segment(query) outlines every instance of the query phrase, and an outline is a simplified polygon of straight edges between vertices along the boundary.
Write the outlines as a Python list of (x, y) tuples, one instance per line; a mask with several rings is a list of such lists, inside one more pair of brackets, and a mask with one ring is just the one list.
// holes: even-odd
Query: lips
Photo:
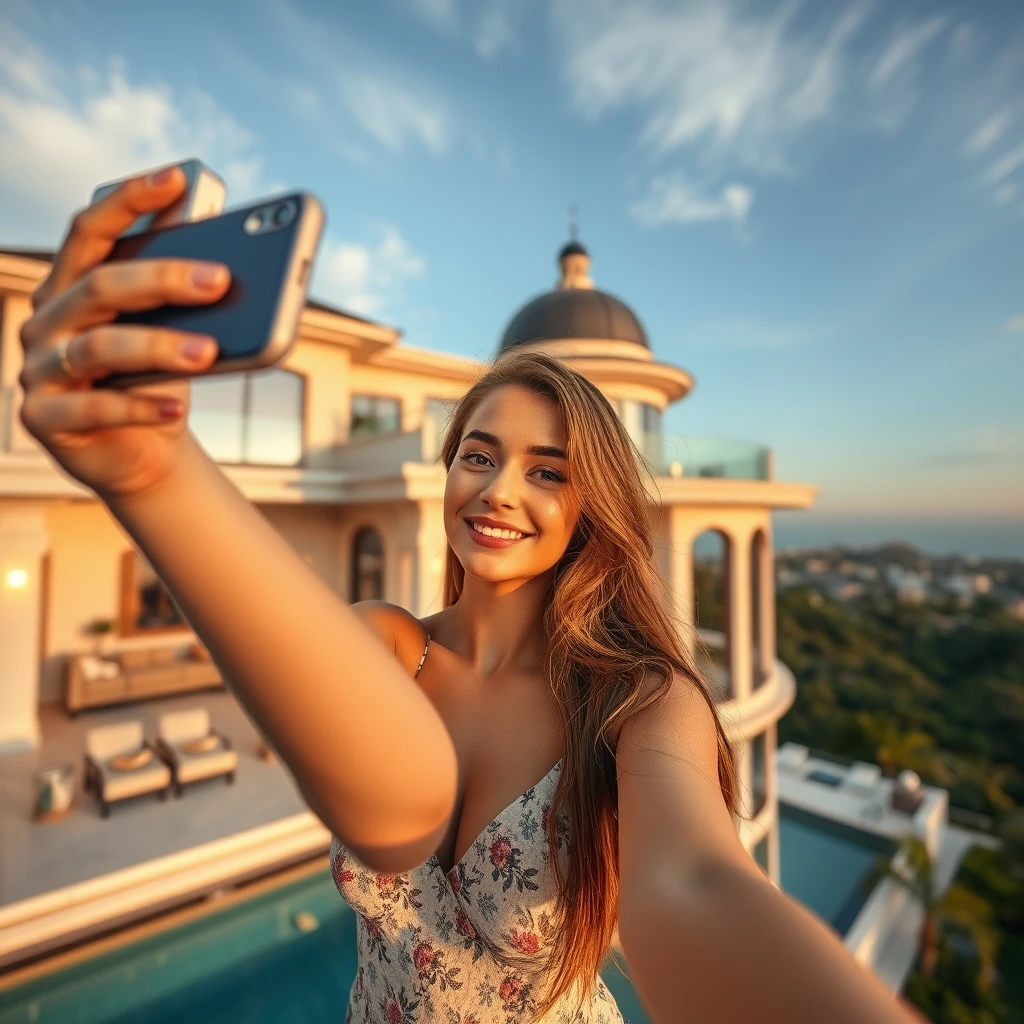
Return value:
[(472, 517), (464, 520), (471, 537), (476, 543), (486, 547), (506, 547), (524, 540), (533, 535), (526, 532), (517, 530), (510, 525), (484, 517)]

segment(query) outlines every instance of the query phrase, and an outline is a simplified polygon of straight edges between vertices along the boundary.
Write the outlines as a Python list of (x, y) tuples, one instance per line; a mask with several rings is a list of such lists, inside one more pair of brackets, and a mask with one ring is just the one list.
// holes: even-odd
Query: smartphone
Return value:
[[(127, 237), (144, 231), (186, 223), (217, 215), (223, 211), (227, 193), (227, 186), (223, 180), (200, 160), (192, 158), (171, 166), (178, 166), (185, 175), (187, 184), (180, 197), (169, 207), (140, 216), (120, 237)], [(92, 195), (91, 204), (106, 195), (131, 178), (151, 174), (164, 168), (159, 167), (97, 186)]]
[[(292, 349), (324, 223), (323, 207), (314, 195), (296, 191), (249, 204), (208, 219), (118, 239), (105, 262), (139, 259), (179, 258), (220, 262), (229, 268), (233, 279), (226, 294), (217, 302), (195, 306), (166, 305), (150, 310), (119, 314), (114, 324), (141, 324), (206, 334), (215, 338), (219, 346), (218, 358), (200, 374), (205, 375), (260, 369), (280, 361)], [(95, 387), (120, 388), (198, 375), (184, 370), (156, 370), (139, 373), (111, 374), (94, 382)]]

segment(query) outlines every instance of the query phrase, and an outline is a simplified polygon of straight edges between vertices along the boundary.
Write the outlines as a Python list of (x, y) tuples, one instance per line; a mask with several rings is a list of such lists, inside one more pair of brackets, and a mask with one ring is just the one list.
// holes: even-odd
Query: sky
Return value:
[(745, 438), (774, 448), (778, 478), (819, 485), (814, 511), (777, 517), (779, 543), (907, 539), (931, 551), (1024, 556), (1024, 9), (1016, 2), (660, 2), (648, 0), (386, 0), (370, 3), (299, 0), (156, 4), (3, 0), (0, 17), (0, 245), (54, 246), (97, 183), (195, 155), (228, 180), (230, 205), (292, 187), (311, 190), (324, 201), (328, 221), (310, 294), (401, 328), (407, 344), (488, 359), (515, 309), (556, 282), (555, 254), (568, 237), (572, 205), (597, 285), (630, 303), (647, 330), (656, 359), (684, 367), (696, 379), (693, 393), (666, 413), (665, 429), (687, 436)]

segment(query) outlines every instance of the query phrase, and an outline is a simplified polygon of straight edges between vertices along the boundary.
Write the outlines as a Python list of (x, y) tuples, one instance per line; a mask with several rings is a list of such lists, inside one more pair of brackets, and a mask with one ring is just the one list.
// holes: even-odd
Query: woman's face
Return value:
[(540, 575), (555, 566), (567, 548), (579, 518), (578, 506), (567, 480), (566, 433), (557, 407), (553, 400), (516, 385), (491, 390), (468, 417), (454, 461), (448, 471), (444, 504), (445, 525), (448, 541), (467, 574), (491, 583), (524, 581)]

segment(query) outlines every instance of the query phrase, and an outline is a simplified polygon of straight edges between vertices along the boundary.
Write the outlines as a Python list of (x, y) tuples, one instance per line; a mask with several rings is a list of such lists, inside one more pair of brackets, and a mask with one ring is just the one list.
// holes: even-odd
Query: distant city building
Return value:
[(805, 561), (805, 568), (808, 573), (817, 575), (826, 573), (829, 568), (829, 564), (826, 560), (818, 558), (812, 558)]

